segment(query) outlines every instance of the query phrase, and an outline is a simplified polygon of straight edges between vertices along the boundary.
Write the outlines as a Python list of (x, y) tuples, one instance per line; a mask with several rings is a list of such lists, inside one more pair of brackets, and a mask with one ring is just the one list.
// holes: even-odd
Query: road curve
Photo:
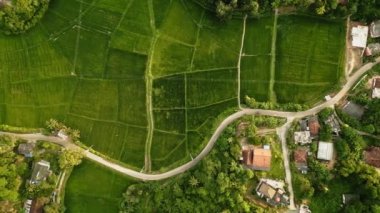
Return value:
[(218, 138), (219, 138), (225, 128), (236, 120), (246, 115), (263, 115), (286, 118), (290, 119), (299, 118), (315, 114), (327, 107), (331, 107), (347, 94), (347, 93), (355, 84), (363, 74), (364, 74), (374, 66), (380, 62), (380, 56), (375, 61), (375, 62), (364, 65), (351, 76), (349, 78), (347, 82), (339, 92), (330, 100), (308, 110), (299, 112), (288, 112), (271, 110), (253, 109), (242, 109), (229, 116), (218, 126), (206, 146), (199, 155), (195, 157), (192, 161), (164, 173), (158, 174), (147, 174), (129, 169), (115, 163), (111, 162), (76, 145), (67, 140), (52, 136), (46, 136), (38, 133), (36, 134), (21, 134), (2, 132), (0, 134), (4, 134), (22, 138), (28, 140), (42, 140), (51, 142), (65, 147), (69, 149), (79, 149), (83, 150), (85, 157), (111, 169), (121, 173), (144, 181), (153, 180), (162, 180), (182, 173), (192, 168), (210, 152)]

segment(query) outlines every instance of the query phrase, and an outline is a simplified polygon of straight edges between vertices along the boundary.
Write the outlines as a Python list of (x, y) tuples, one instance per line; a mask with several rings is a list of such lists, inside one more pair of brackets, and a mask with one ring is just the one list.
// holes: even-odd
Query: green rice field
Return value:
[[(278, 16), (278, 21), (276, 27), (272, 17), (263, 18), (258, 20), (248, 20), (246, 36), (241, 68), (242, 91), (240, 95), (243, 97), (247, 95), (254, 98), (259, 101), (269, 101), (273, 95), (278, 103), (305, 103), (312, 104), (323, 98), (335, 85), (339, 85), (343, 73), (345, 41), (345, 20), (340, 20), (332, 21), (314, 17), (291, 15)], [(277, 29), (276, 40), (272, 41), (274, 27)], [(270, 90), (270, 81), (274, 81), (274, 86), (273, 91)], [(271, 65), (271, 57), (275, 56), (275, 63)], [(275, 50), (272, 50), (272, 42), (275, 42)], [(272, 67), (275, 71), (272, 75), (270, 71)]]
[[(167, 170), (197, 155), (209, 138), (215, 125), (215, 120), (222, 112), (238, 106), (238, 96), (248, 95), (260, 101), (266, 101), (273, 96), (279, 103), (292, 102), (302, 103), (316, 101), (340, 81), (344, 48), (344, 21), (333, 22), (311, 17), (295, 16), (280, 16), (276, 27), (273, 16), (247, 20), (245, 38), (243, 42), (243, 55), (240, 56), (244, 21), (238, 17), (222, 24), (215, 16), (192, 1), (173, 0), (53, 0), (43, 20), (28, 33), (18, 36), (0, 35), (0, 122), (15, 126), (40, 127), (51, 117), (81, 131), (81, 139), (84, 144), (138, 171), (144, 170), (150, 172)], [(277, 28), (275, 52), (273, 46), (273, 28)], [(241, 78), (238, 79), (238, 61), (241, 56)], [(275, 73), (271, 73), (273, 57), (275, 60)], [(238, 95), (238, 80), (241, 80), (241, 91)], [(271, 81), (275, 83), (273, 89), (269, 89)]]
[(80, 165), (75, 168), (71, 174), (65, 189), (65, 200), (66, 212), (72, 213), (87, 212), (97, 213), (110, 212), (118, 212), (120, 203), (122, 200), (122, 193), (124, 193), (128, 186), (137, 182), (129, 178), (113, 172), (108, 169), (86, 160)]

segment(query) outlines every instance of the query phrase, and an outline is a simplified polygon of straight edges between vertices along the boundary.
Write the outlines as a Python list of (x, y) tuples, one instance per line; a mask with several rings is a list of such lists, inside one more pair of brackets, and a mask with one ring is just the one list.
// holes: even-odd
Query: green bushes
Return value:
[(0, 26), (5, 34), (20, 34), (25, 32), (37, 24), (44, 15), (48, 8), (49, 0), (19, 0), (15, 1), (12, 1), (12, 3), (6, 4), (2, 10), (0, 10)]

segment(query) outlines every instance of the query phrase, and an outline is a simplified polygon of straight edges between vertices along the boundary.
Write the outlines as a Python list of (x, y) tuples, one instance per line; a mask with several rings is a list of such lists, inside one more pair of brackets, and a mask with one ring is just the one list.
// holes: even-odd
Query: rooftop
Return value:
[(320, 126), (318, 119), (318, 117), (316, 116), (311, 116), (308, 121), (308, 124), (311, 136), (313, 137), (318, 135), (319, 134)]
[(344, 112), (357, 119), (361, 119), (364, 113), (364, 107), (353, 102), (349, 101), (344, 105), (343, 110)]
[(372, 98), (380, 98), (380, 77), (376, 78), (374, 78), (373, 83)]
[(380, 37), (380, 20), (379, 20), (372, 22), (370, 26), (370, 34), (372, 38), (375, 38)]
[(360, 25), (356, 27), (353, 27), (351, 32), (352, 40), (352, 45), (353, 47), (366, 48), (367, 44), (368, 32), (368, 26), (360, 26)]
[(23, 143), (18, 146), (18, 153), (25, 156), (26, 157), (33, 157), (33, 150), (35, 146), (35, 144), (33, 143)]
[(310, 131), (300, 131), (298, 132), (294, 132), (294, 139), (296, 143), (305, 144), (311, 143), (312, 142), (311, 138)]
[(380, 168), (380, 147), (371, 147), (365, 151), (364, 154), (364, 159), (366, 163), (375, 167)]
[(270, 170), (271, 164), (271, 151), (266, 149), (254, 149), (253, 152), (253, 156), (252, 167), (256, 170)]
[(30, 182), (33, 184), (38, 184), (45, 180), (50, 174), (50, 163), (46, 161), (42, 160), (40, 160), (40, 161), (34, 164), (31, 178)]
[(298, 149), (294, 151), (294, 160), (297, 168), (303, 173), (307, 173), (308, 168), (307, 164), (308, 150), (303, 148), (298, 148)]
[(265, 198), (267, 203), (273, 206), (286, 205), (290, 204), (289, 203), (289, 198), (286, 194), (284, 190), (280, 188), (276, 188), (270, 184), (266, 181), (265, 180), (261, 180), (256, 190), (257, 193), (260, 197)]
[(333, 149), (334, 151), (333, 143), (329, 142), (326, 142), (320, 141), (318, 147), (318, 149), (317, 158), (321, 160), (325, 160), (329, 161), (332, 160), (333, 156)]

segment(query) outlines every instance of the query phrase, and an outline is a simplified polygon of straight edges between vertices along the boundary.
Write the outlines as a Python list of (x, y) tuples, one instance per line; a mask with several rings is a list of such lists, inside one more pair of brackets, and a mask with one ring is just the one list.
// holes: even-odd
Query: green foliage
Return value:
[(25, 32), (37, 24), (44, 15), (48, 8), (49, 0), (17, 0), (13, 1), (9, 1), (9, 4), (6, 3), (4, 7), (0, 11), (0, 28), (7, 34), (20, 34)]
[(15, 147), (15, 140), (7, 136), (0, 136), (0, 201), (6, 201), (15, 202), (19, 200), (20, 196), (19, 192), (22, 182), (22, 178), (28, 171), (27, 164), (14, 153), (13, 150)]
[(235, 132), (235, 128), (228, 128), (218, 140), (214, 148), (208, 156), (193, 170), (187, 172), (175, 178), (162, 182), (139, 184), (130, 186), (124, 194), (124, 200), (121, 206), (121, 212), (125, 212), (148, 211), (157, 210), (161, 211), (202, 212), (212, 209), (219, 212), (228, 211), (249, 212), (254, 210), (253, 205), (243, 199), (246, 192), (246, 185), (253, 176), (252, 171), (244, 169), (237, 161), (240, 153), (240, 148), (237, 142), (233, 138)]
[(248, 14), (254, 16), (258, 15), (259, 4), (257, 0), (214, 0), (215, 7), (215, 11), (217, 15), (217, 17), (221, 20), (226, 20), (231, 19), (234, 12), (240, 12), (244, 14)]
[(380, 99), (375, 99), (369, 103), (367, 107), (369, 108), (366, 110), (362, 120), (365, 125), (367, 125), (366, 130), (368, 131), (366, 132), (380, 134)]
[(61, 169), (66, 169), (71, 168), (75, 166), (80, 164), (84, 155), (82, 151), (78, 150), (65, 149), (60, 155), (59, 158), (59, 165)]

